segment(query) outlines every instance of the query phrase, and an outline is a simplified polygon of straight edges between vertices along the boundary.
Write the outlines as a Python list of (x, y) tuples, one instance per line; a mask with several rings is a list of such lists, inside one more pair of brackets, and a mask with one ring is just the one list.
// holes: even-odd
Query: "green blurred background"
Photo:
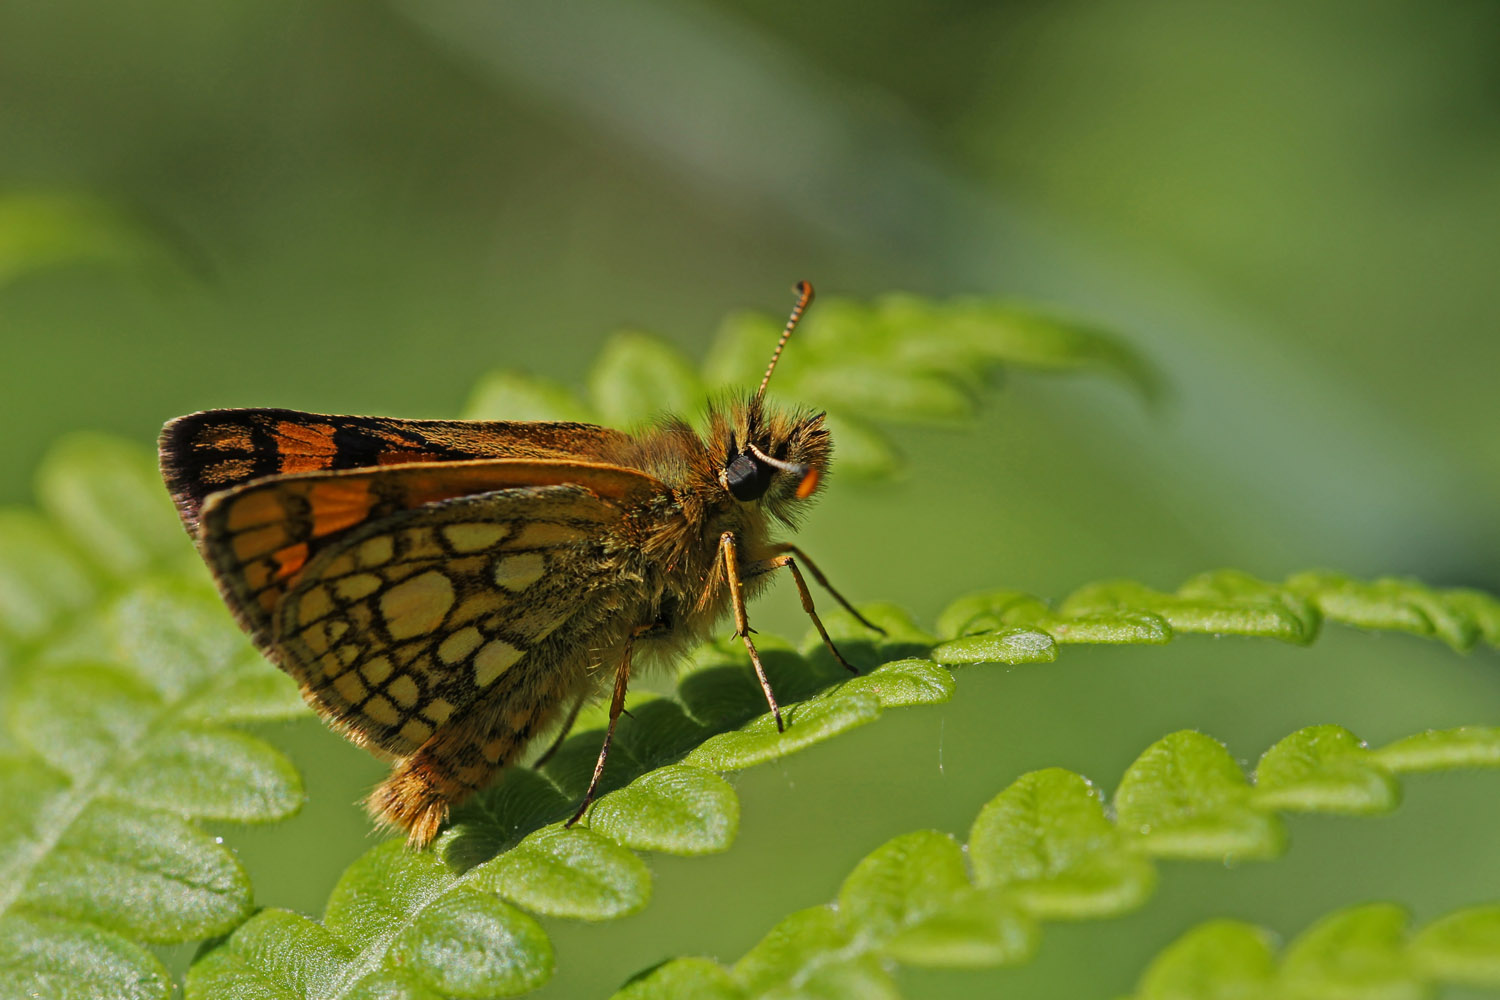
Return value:
[[(1498, 382), (1500, 371), (1500, 6), (1486, 2), (1044, 2), (702, 0), (349, 2), (52, 0), (0, 5), (0, 500), (26, 501), (37, 459), (60, 432), (102, 427), (149, 443), (163, 419), (200, 408), (249, 404), (409, 416), (455, 415), (479, 372), (512, 366), (577, 384), (602, 339), (622, 324), (657, 330), (697, 358), (730, 310), (784, 311), (792, 280), (811, 277), (824, 294), (1010, 294), (1069, 307), (1122, 331), (1166, 372), (1173, 399), (1156, 413), (1115, 385), (1085, 378), (1009, 377), (973, 431), (900, 431), (911, 465), (904, 480), (872, 486), (838, 481), (800, 539), (856, 600), (894, 599), (928, 620), (951, 598), (978, 587), (1017, 586), (1054, 598), (1091, 579), (1126, 574), (1166, 588), (1199, 570), (1230, 564), (1272, 578), (1312, 565), (1500, 589)], [(893, 834), (926, 826), (962, 833), (984, 801), (1026, 769), (1066, 765), (1110, 787), (1141, 748), (1176, 727), (1203, 728), (1246, 761), (1299, 725), (1335, 721), (1378, 743), (1430, 726), (1495, 722), (1500, 678), (1493, 652), (1461, 658), (1431, 644), (1333, 630), (1313, 649), (1193, 639), (1162, 649), (1078, 649), (1048, 668), (968, 669), (950, 707), (897, 712), (824, 748), (739, 777), (745, 828), (731, 853), (707, 860), (653, 859), (657, 896), (645, 914), (599, 927), (551, 922), (560, 964), (546, 997), (604, 996), (627, 975), (672, 953), (736, 958), (784, 913), (827, 900), (855, 860)], [(1385, 820), (1295, 819), (1287, 858), (1243, 869), (1169, 865), (1153, 902), (1127, 920), (1047, 928), (1039, 959), (1021, 970), (902, 974), (910, 996), (1112, 996), (1128, 991), (1149, 956), (1201, 917), (1247, 917), (1289, 934), (1331, 908), (1374, 898), (1402, 901), (1423, 918), (1500, 896), (1500, 777), (1416, 778), (1403, 809)], [(316, 913), (342, 866), (372, 843), (354, 801), (382, 769), (310, 721), (272, 731), (307, 771), (311, 800), (302, 817), (271, 829), (223, 828), (251, 866), (260, 902)], [(763, 630), (803, 630), (788, 592), (754, 611)]]

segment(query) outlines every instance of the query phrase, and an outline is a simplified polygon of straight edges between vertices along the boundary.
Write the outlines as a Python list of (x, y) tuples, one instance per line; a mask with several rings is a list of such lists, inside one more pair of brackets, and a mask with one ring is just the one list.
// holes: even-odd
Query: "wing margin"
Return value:
[(563, 422), (427, 420), (320, 414), (279, 408), (244, 408), (201, 411), (170, 420), (158, 437), (161, 472), (189, 534), (195, 533), (207, 497), (269, 476), (402, 465), (492, 459), (528, 459), (608, 462), (628, 440), (621, 432), (592, 424)]

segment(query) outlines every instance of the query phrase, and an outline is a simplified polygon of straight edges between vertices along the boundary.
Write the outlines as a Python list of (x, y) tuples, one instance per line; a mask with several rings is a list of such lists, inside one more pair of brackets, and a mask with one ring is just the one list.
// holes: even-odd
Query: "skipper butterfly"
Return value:
[(516, 758), (532, 738), (562, 717), (561, 741), (583, 703), (613, 682), (609, 723), (588, 790), (569, 824), (581, 819), (598, 787), (636, 658), (670, 662), (731, 612), (779, 729), (783, 719), (750, 633), (745, 603), (781, 567), (791, 572), (804, 608), (835, 657), (849, 669), (818, 618), (800, 565), (870, 629), (797, 546), (772, 540), (773, 524), (793, 526), (826, 479), (832, 445), (821, 412), (772, 409), (762, 397), (781, 352), (814, 294), (810, 283), (800, 282), (798, 299), (757, 392), (709, 409), (706, 436), (671, 416), (636, 434), (583, 423), (415, 420), (321, 415), (278, 409), (212, 409), (168, 422), (160, 436), (160, 468), (179, 511), (233, 614), (263, 652), (296, 680), (307, 703), (348, 739), (395, 764), (366, 804), (377, 822), (405, 830), (413, 847), (430, 844), (450, 811)]

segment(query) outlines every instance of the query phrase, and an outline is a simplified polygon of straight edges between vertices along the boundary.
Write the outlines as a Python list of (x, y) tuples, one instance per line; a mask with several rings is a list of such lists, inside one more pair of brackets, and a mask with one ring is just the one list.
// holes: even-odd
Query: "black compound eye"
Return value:
[(732, 460), (725, 470), (725, 478), (730, 492), (737, 500), (748, 502), (760, 499), (768, 491), (774, 470), (756, 461), (751, 455), (742, 453)]

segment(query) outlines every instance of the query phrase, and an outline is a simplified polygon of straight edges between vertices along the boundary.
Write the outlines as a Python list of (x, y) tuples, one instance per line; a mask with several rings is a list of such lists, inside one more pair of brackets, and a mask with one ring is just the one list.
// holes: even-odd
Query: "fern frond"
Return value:
[[(1321, 590), (1304, 585), (1302, 594), (1233, 572), (1201, 576), (1172, 596), (1121, 583), (1084, 588), (1055, 612), (1029, 595), (995, 591), (959, 599), (940, 617), (940, 632), (961, 637), (940, 642), (891, 604), (861, 609), (887, 632), (878, 638), (845, 613), (824, 620), (841, 651), (866, 673), (850, 679), (811, 630), (798, 648), (768, 635), (757, 640), (768, 675), (785, 708), (787, 731), (778, 733), (742, 647), (732, 639), (704, 646), (690, 657), (673, 697), (637, 696), (616, 734), (601, 797), (582, 828), (560, 827), (587, 785), (602, 734), (599, 728), (574, 734), (540, 772), (518, 767), (460, 811), (431, 856), (407, 854), (395, 843), (376, 847), (344, 874), (319, 925), (280, 910), (261, 913), (193, 966), (187, 996), (207, 999), (248, 984), (265, 991), (293, 989), (280, 950), (260, 947), (263, 922), (296, 926), (311, 954), (299, 959), (334, 971), (326, 997), (338, 1000), (401, 981), (414, 995), (461, 996), (438, 984), (474, 956), (470, 982), (481, 994), (514, 995), (540, 986), (551, 976), (553, 950), (531, 915), (602, 921), (639, 911), (649, 901), (650, 877), (634, 850), (689, 855), (725, 850), (738, 830), (739, 804), (731, 787), (719, 775), (779, 759), (877, 719), (888, 708), (943, 703), (954, 694), (954, 676), (935, 660), (1025, 662), (1054, 658), (1059, 643), (1166, 642), (1179, 630), (1229, 632), (1310, 642), (1319, 634)], [(1141, 904), (1155, 883), (1153, 858), (1272, 858), (1285, 849), (1279, 811), (1366, 813), (1395, 808), (1398, 772), (1465, 766), (1500, 766), (1500, 729), (1471, 728), (1422, 734), (1372, 752), (1338, 727), (1315, 727), (1295, 733), (1265, 754), (1253, 790), (1223, 746), (1197, 733), (1177, 733), (1147, 750), (1127, 774), (1116, 797), (1117, 827), (1083, 777), (1060, 771), (1029, 775), (988, 807), (975, 829), (995, 827), (969, 844), (978, 880), (950, 920), (965, 927), (977, 921), (1019, 949), (1019, 924), (995, 923), (985, 894), (1001, 890), (1026, 919), (1072, 919), (1117, 913)], [(1346, 599), (1339, 613), (1367, 628), (1415, 630), (1404, 608), (1419, 599), (1435, 615), (1454, 594), (1409, 583), (1368, 585), (1320, 577)], [(482, 930), (534, 949), (502, 960), (476, 929), (467, 949), (450, 937), (452, 907), (475, 905)], [(802, 942), (825, 932), (826, 916), (808, 916), (781, 937)], [(1487, 615), (1493, 600), (1465, 590), (1459, 602), (1465, 614)], [(1011, 955), (995, 943), (952, 944), (956, 954)], [(906, 941), (902, 955), (949, 947), (938, 940), (920, 945), (930, 928)], [(379, 910), (379, 919), (344, 911), (354, 902)], [(857, 963), (838, 976), (882, 976)], [(369, 919), (386, 931), (339, 931)], [(1040, 843), (1047, 849), (1028, 859), (1019, 845)], [(1347, 597), (1376, 592), (1366, 603)]]
[[(796, 348), (784, 354), (771, 387), (772, 394), (825, 409), (838, 452), (839, 471), (878, 477), (894, 472), (901, 464), (893, 445), (876, 425), (895, 423), (958, 424), (974, 417), (983, 386), (1006, 366), (1044, 371), (1096, 371), (1119, 378), (1151, 401), (1161, 394), (1157, 376), (1148, 363), (1114, 335), (1080, 320), (1045, 313), (1033, 306), (975, 299), (940, 302), (893, 294), (867, 304), (834, 298), (820, 301), (803, 325)], [(726, 319), (703, 365), (696, 366), (667, 342), (638, 331), (619, 332), (606, 344), (587, 378), (587, 401), (557, 383), (502, 371), (480, 381), (464, 415), (473, 419), (582, 420), (626, 427), (663, 413), (700, 414), (714, 386), (754, 387), (762, 376), (771, 346), (779, 336), (782, 319), (758, 314), (743, 314)]]
[(1130, 580), (1115, 580), (1086, 585), (1065, 598), (1055, 610), (1039, 598), (1019, 591), (995, 590), (955, 600), (938, 618), (938, 632), (945, 640), (930, 653), (935, 661), (950, 665), (987, 662), (1017, 663), (1051, 661), (1059, 644), (1164, 644), (1180, 633), (1266, 637), (1304, 646), (1315, 640), (1325, 620), (1370, 630), (1398, 631), (1437, 639), (1462, 652), (1481, 642), (1500, 648), (1500, 599), (1468, 588), (1436, 589), (1410, 579), (1384, 578), (1366, 582), (1325, 571), (1297, 573), (1281, 584), (1265, 582), (1237, 570), (1220, 570), (1197, 575), (1169, 594)]
[(295, 686), (261, 659), (226, 618), (201, 568), (193, 564), (146, 452), (105, 437), (79, 436), (62, 442), (44, 462), (37, 487), (43, 513), (21, 510), (0, 512), (0, 644), (4, 657), (5, 746), (0, 760), (0, 994), (22, 996), (167, 997), (171, 984), (158, 960), (139, 943), (185, 942), (228, 931), (251, 913), (249, 878), (231, 851), (196, 825), (199, 820), (269, 821), (292, 814), (302, 804), (301, 780), (281, 752), (229, 725), (302, 713)]
[[(982, 808), (962, 845), (947, 833), (927, 829), (893, 838), (858, 862), (832, 903), (790, 914), (731, 967), (700, 958), (671, 960), (624, 985), (615, 1000), (710, 996), (739, 1000), (773, 996), (899, 996), (893, 974), (898, 966), (969, 968), (1022, 964), (1034, 955), (1044, 922), (1113, 917), (1142, 906), (1158, 883), (1157, 858), (1225, 862), (1276, 858), (1286, 849), (1279, 811), (1363, 814), (1395, 809), (1408, 740), (1374, 751), (1339, 726), (1316, 726), (1294, 732), (1263, 753), (1250, 781), (1221, 742), (1191, 730), (1171, 734), (1151, 746), (1127, 769), (1108, 807), (1087, 777), (1056, 767), (1023, 775)], [(1490, 907), (1454, 914), (1407, 943), (1403, 910), (1373, 905), (1346, 911), (1320, 923), (1287, 949), (1280, 976), (1299, 987), (1288, 996), (1408, 995), (1349, 990), (1349, 978), (1419, 983), (1426, 977), (1500, 986), (1500, 909)], [(1258, 995), (1249, 986), (1270, 983), (1271, 956), (1263, 934), (1220, 921), (1172, 946), (1144, 976), (1138, 998)], [(1429, 746), (1485, 748), (1436, 763), (1441, 753), (1425, 758), (1422, 769), (1471, 765), (1500, 767), (1500, 728), (1428, 732), (1413, 738)]]
[(1409, 912), (1394, 903), (1372, 903), (1335, 911), (1317, 922), (1277, 951), (1273, 932), (1245, 922), (1223, 919), (1210, 921), (1192, 929), (1161, 952), (1142, 975), (1132, 1000), (1190, 1000), (1250, 996), (1291, 996), (1313, 1000), (1366, 996), (1426, 996), (1434, 987), (1463, 986), (1500, 990), (1500, 904), (1465, 907), (1413, 931)]

